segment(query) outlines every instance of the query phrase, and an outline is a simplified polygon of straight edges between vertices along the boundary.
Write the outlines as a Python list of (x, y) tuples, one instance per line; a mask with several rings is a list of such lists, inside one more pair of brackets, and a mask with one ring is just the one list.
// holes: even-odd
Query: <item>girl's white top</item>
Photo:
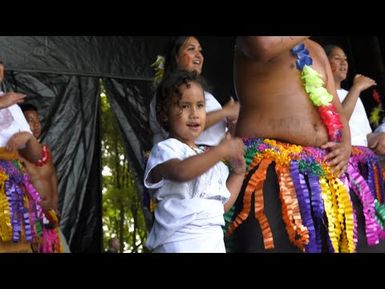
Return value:
[(229, 172), (227, 166), (221, 161), (197, 178), (187, 182), (179, 182), (163, 179), (156, 183), (152, 182), (149, 174), (154, 167), (172, 159), (178, 159), (182, 160), (200, 153), (204, 153), (203, 150), (196, 151), (187, 145), (174, 138), (170, 138), (160, 142), (153, 147), (145, 170), (144, 185), (150, 190), (150, 194), (157, 200), (157, 206), (155, 212), (155, 220), (147, 241), (147, 247), (157, 252), (225, 252), (222, 227), (224, 223), (224, 204), (230, 196), (226, 183)]

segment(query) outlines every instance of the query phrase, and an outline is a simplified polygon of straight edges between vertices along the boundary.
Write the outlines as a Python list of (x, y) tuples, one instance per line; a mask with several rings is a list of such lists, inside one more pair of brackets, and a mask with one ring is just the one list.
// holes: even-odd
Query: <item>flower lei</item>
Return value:
[(297, 57), (296, 64), (297, 69), (301, 71), (301, 78), (304, 84), (305, 90), (314, 106), (316, 106), (322, 120), (328, 131), (329, 141), (341, 142), (342, 130), (343, 126), (335, 107), (331, 102), (333, 97), (326, 89), (324, 86), (324, 82), (321, 78), (319, 73), (310, 67), (312, 64), (312, 59), (309, 55), (309, 50), (305, 48), (305, 44), (301, 43), (291, 49), (292, 54)]
[(49, 156), (48, 149), (47, 145), (42, 145), (42, 155), (41, 159), (40, 159), (34, 163), (35, 165), (40, 167), (48, 163), (49, 159)]
[(151, 64), (151, 67), (153, 67), (155, 71), (155, 73), (154, 82), (156, 86), (161, 82), (164, 76), (164, 67), (165, 59), (163, 56), (159, 55), (158, 54), (157, 58), (154, 63)]

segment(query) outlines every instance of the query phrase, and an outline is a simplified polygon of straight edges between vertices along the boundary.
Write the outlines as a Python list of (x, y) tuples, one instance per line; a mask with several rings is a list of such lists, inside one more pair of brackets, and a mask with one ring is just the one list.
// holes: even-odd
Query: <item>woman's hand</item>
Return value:
[(24, 94), (13, 92), (9, 92), (4, 94), (0, 97), (0, 109), (2, 108), (6, 108), (14, 104), (16, 104), (24, 102), (24, 98), (27, 96)]

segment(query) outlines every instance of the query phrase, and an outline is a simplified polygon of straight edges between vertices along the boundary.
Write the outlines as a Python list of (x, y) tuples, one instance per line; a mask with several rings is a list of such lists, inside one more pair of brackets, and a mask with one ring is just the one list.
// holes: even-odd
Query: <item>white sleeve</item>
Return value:
[(385, 117), (382, 121), (382, 123), (376, 128), (374, 132), (377, 133), (384, 133), (385, 131)]
[(346, 97), (349, 92), (350, 91), (348, 91), (344, 89), (337, 89), (336, 92), (337, 90), (337, 95), (341, 103), (345, 100)]
[(207, 113), (212, 111), (216, 111), (222, 109), (222, 107), (221, 105), (215, 97), (210, 93), (206, 91), (203, 93), (205, 93), (206, 111)]
[(146, 165), (145, 173), (144, 178), (144, 183), (145, 187), (151, 189), (155, 189), (160, 188), (163, 184), (163, 179), (156, 183), (153, 183), (150, 176), (151, 170), (158, 165), (172, 159), (183, 159), (184, 144), (179, 141), (175, 139), (167, 139), (164, 141), (160, 142), (153, 147)]

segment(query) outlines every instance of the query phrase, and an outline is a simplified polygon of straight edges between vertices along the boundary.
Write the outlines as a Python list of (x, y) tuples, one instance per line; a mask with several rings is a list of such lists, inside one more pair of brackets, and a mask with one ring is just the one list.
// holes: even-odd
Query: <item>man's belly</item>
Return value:
[(259, 117), (242, 117), (241, 114), (237, 124), (236, 132), (236, 136), (243, 137), (252, 137), (269, 138), (300, 145), (318, 147), (327, 142), (328, 138), (327, 131), (324, 125), (317, 118), (313, 119), (310, 117), (303, 116), (275, 117), (267, 119), (262, 119)]

